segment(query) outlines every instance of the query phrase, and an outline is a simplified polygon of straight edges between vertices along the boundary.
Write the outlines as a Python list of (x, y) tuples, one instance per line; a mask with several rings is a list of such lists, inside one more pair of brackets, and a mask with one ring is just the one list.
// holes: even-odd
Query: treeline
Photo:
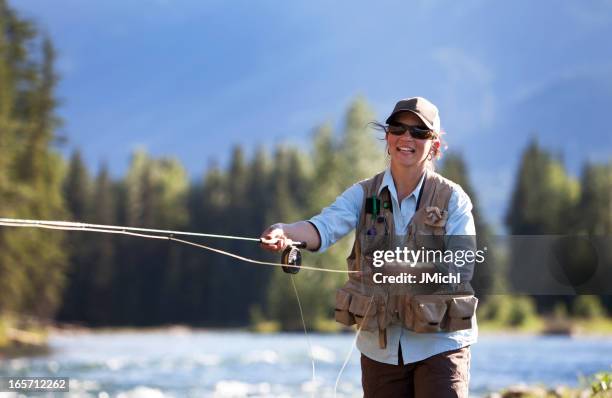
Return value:
[[(575, 238), (579, 236), (610, 239), (612, 235), (612, 159), (605, 163), (587, 162), (583, 165), (579, 179), (572, 176), (566, 171), (561, 157), (546, 149), (534, 137), (523, 152), (516, 175), (514, 188), (505, 220), (509, 233), (513, 235), (565, 235), (571, 237), (564, 240), (565, 246), (560, 248), (562, 256), (572, 260), (562, 266), (577, 293), (581, 293), (580, 285), (590, 280), (592, 271), (591, 266), (590, 250), (584, 251), (586, 240)], [(531, 303), (522, 298), (516, 306), (525, 308), (525, 312), (552, 313), (556, 316), (564, 317), (569, 314), (579, 318), (603, 314), (612, 309), (612, 296), (607, 295), (599, 297), (583, 294), (575, 296), (541, 295), (535, 296)], [(520, 280), (525, 278), (510, 273), (506, 282), (520, 289)], [(610, 259), (609, 254), (600, 253), (602, 262), (599, 266), (608, 267), (612, 265), (604, 263), (605, 259)]]
[[(384, 167), (384, 148), (367, 125), (374, 116), (363, 99), (358, 99), (349, 108), (342, 131), (335, 135), (328, 124), (313, 131), (313, 149), (307, 152), (288, 146), (277, 147), (271, 155), (261, 148), (248, 158), (241, 147), (234, 148), (227, 169), (211, 165), (199, 181), (191, 182), (179, 161), (165, 158), (153, 159), (143, 151), (135, 152), (125, 177), (117, 181), (110, 180), (105, 167), (95, 176), (91, 176), (78, 152), (71, 157), (63, 187), (65, 202), (72, 219), (91, 223), (187, 230), (215, 234), (258, 237), (266, 226), (274, 222), (291, 222), (310, 217), (327, 205), (345, 188)], [(284, 328), (294, 329), (300, 326), (296, 303), (289, 277), (278, 268), (250, 264), (218, 254), (171, 242), (128, 237), (75, 232), (67, 240), (71, 253), (68, 282), (57, 318), (63, 321), (78, 321), (93, 325), (156, 325), (166, 323), (187, 323), (197, 325), (245, 325), (252, 319), (281, 319)], [(343, 277), (303, 271), (296, 279), (309, 318), (314, 319), (330, 318), (328, 312), (334, 289)], [(265, 253), (257, 243), (231, 240), (190, 238), (195, 241), (244, 256), (278, 261), (278, 256)], [(305, 253), (305, 262), (339, 268), (345, 267), (344, 257), (349, 248), (346, 243), (323, 255), (312, 256)]]
[[(484, 303), (479, 309), (479, 319), (501, 327), (525, 327), (529, 329), (555, 332), (571, 330), (572, 325), (569, 319), (604, 321), (612, 309), (612, 295), (581, 294), (581, 284), (590, 280), (593, 269), (588, 269), (592, 264), (590, 245), (586, 245), (589, 250), (584, 251), (587, 237), (610, 239), (612, 232), (612, 160), (606, 163), (586, 162), (583, 166), (579, 180), (567, 173), (560, 156), (546, 149), (534, 138), (527, 146), (521, 156), (508, 209), (504, 220), (510, 235), (554, 235), (569, 236), (561, 250), (563, 256), (573, 260), (560, 266), (577, 295), (560, 295), (542, 294), (533, 296), (523, 295), (493, 295), (485, 298)], [(497, 273), (491, 291), (520, 291), (526, 276), (521, 274), (525, 269), (513, 272), (506, 264), (513, 263), (512, 256), (520, 249), (514, 248), (506, 254), (506, 258), (496, 262), (493, 270)], [(609, 325), (603, 322), (589, 324), (604, 332), (609, 332)], [(602, 260), (610, 257), (603, 256), (600, 266), (611, 267)], [(545, 322), (542, 322), (541, 315), (545, 315)]]

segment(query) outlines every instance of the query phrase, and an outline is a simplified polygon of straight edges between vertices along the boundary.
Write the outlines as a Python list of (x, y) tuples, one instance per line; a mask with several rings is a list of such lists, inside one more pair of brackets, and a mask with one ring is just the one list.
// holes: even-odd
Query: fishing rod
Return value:
[(40, 220), (8, 218), (0, 218), (0, 226), (51, 229), (69, 231), (83, 231), (126, 235), (152, 239), (169, 240), (225, 255), (234, 258), (254, 264), (281, 267), (285, 273), (296, 274), (301, 269), (323, 272), (340, 273), (354, 273), (359, 271), (342, 270), (302, 265), (302, 256), (299, 248), (306, 248), (306, 242), (294, 241), (289, 239), (285, 240), (286, 246), (281, 255), (281, 263), (275, 263), (257, 260), (238, 255), (234, 253), (186, 240), (177, 238), (174, 236), (189, 236), (248, 241), (260, 243), (273, 243), (277, 240), (268, 240), (261, 238), (254, 238), (241, 236), (214, 234), (169, 230), (134, 227), (65, 221)]

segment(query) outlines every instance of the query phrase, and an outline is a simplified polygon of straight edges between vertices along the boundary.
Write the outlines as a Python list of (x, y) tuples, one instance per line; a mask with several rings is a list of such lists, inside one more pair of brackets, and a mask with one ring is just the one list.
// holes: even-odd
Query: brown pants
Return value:
[[(362, 382), (365, 398), (468, 398), (468, 393), (470, 358), (470, 347), (465, 347), (460, 349), (444, 352), (425, 359), (418, 362), (405, 365), (391, 365), (375, 361), (361, 354)], [(402, 362), (400, 349), (400, 364)]]

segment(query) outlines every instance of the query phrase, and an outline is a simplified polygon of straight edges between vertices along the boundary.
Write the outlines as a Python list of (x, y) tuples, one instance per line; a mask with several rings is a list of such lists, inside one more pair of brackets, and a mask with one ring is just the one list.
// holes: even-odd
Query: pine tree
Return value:
[(370, 127), (369, 123), (374, 120), (374, 115), (364, 98), (359, 97), (350, 106), (346, 116), (346, 120), (344, 130), (338, 142), (338, 166), (341, 170), (340, 179), (343, 188), (346, 189), (355, 182), (372, 176), (384, 168), (384, 150), (382, 144), (376, 140), (375, 134)]
[[(13, 117), (13, 112), (15, 96), (15, 84), (14, 71), (9, 57), (11, 40), (7, 35), (9, 28), (11, 16), (4, 0), (0, 0), (0, 196), (3, 200), (0, 203), (0, 214), (8, 215), (14, 203), (14, 196), (11, 178), (12, 171), (10, 168), (13, 162), (13, 158), (16, 151), (16, 122)], [(0, 229), (0, 239), (2, 232)]]
[(575, 221), (579, 227), (590, 235), (609, 236), (612, 234), (612, 163), (605, 164), (586, 164), (583, 169), (581, 180), (581, 191), (580, 200), (577, 213), (580, 217)]
[[(247, 189), (246, 190), (249, 204), (247, 217), (245, 223), (247, 227), (244, 232), (247, 236), (259, 236), (262, 230), (273, 222), (271, 218), (272, 206), (270, 199), (272, 179), (270, 159), (264, 149), (260, 147), (256, 151), (254, 156), (249, 165)], [(250, 301), (261, 308), (265, 307), (266, 291), (272, 275), (273, 269), (269, 267), (254, 267), (252, 266), (247, 268), (245, 276), (248, 280), (252, 281), (250, 296)], [(259, 258), (266, 258), (272, 261), (277, 258), (263, 253), (258, 245), (254, 244), (252, 245), (241, 245), (243, 252), (250, 257)]]
[(311, 190), (311, 195), (309, 199), (309, 214), (317, 214), (322, 208), (332, 202), (335, 198), (346, 187), (342, 186), (338, 155), (337, 154), (338, 150), (336, 141), (330, 124), (324, 124), (315, 129), (313, 136), (313, 147), (310, 156), (313, 166), (313, 182)]
[[(38, 40), (36, 28), (29, 22), (21, 19), (1, 0), (0, 5), (0, 50), (3, 56), (0, 62), (0, 122), (2, 129), (0, 136), (1, 167), (0, 192), (3, 196), (1, 208), (4, 215), (22, 218), (49, 219), (61, 218), (65, 215), (61, 193), (63, 161), (51, 148), (59, 122), (55, 113), (56, 103), (54, 91), (57, 80), (53, 65), (55, 56), (50, 40), (45, 38)], [(63, 234), (41, 230), (19, 231), (15, 230), (7, 231), (0, 232), (0, 309), (25, 312), (43, 317), (51, 316), (59, 303), (66, 258), (63, 242)]]
[[(16, 86), (18, 82), (15, 54), (15, 47), (20, 49), (21, 58), (25, 57), (25, 39), (15, 32), (17, 21), (15, 16), (4, 0), (0, 0), (0, 199), (0, 213), (5, 217), (11, 217), (16, 216), (19, 189), (14, 178), (14, 163), (18, 148), (17, 139), (17, 132), (20, 122), (15, 118), (14, 111), (17, 93)], [(24, 283), (25, 277), (15, 266), (18, 262), (19, 242), (19, 237), (23, 235), (22, 231), (10, 231), (6, 228), (0, 227), (0, 314), (4, 311), (17, 309), (20, 299), (20, 283)]]
[(91, 185), (89, 174), (79, 151), (75, 151), (73, 154), (69, 164), (67, 175), (64, 182), (64, 196), (68, 210), (74, 220), (84, 220), (88, 215), (88, 211), (87, 207), (90, 203)]
[[(198, 252), (190, 251), (190, 269), (194, 270), (194, 275), (190, 278), (189, 285), (192, 295), (196, 297), (192, 306), (196, 324), (218, 324), (224, 315), (222, 306), (217, 305), (217, 300), (224, 296), (224, 286), (219, 282), (224, 279), (223, 274), (227, 272), (228, 260), (220, 255), (206, 252)], [(207, 231), (214, 234), (222, 234), (227, 232), (225, 221), (232, 215), (232, 209), (229, 205), (228, 182), (228, 176), (216, 164), (212, 164), (204, 176), (201, 196), (194, 208), (194, 230)], [(221, 249), (227, 248), (226, 243), (215, 240), (210, 244)]]
[[(554, 157), (550, 152), (540, 147), (538, 143), (534, 138), (523, 153), (519, 167), (509, 209), (506, 216), (506, 223), (512, 235), (539, 235), (575, 233), (574, 220), (569, 216), (577, 203), (579, 192), (578, 182), (567, 174), (561, 162)], [(567, 302), (569, 298), (549, 295), (535, 297), (539, 311), (551, 310), (559, 301)], [(510, 283), (516, 288), (521, 288), (521, 278), (525, 277), (515, 272), (509, 275)], [(510, 264), (513, 264), (512, 253), (519, 253), (522, 249), (513, 244), (510, 253)], [(514, 271), (515, 267), (510, 265), (509, 269)]]
[[(113, 319), (113, 300), (114, 292), (113, 288), (117, 265), (116, 250), (116, 237), (108, 234), (100, 234), (91, 244), (90, 256), (91, 266), (91, 281), (87, 301), (88, 306), (87, 313), (89, 323), (97, 325), (109, 325)], [(100, 169), (96, 178), (92, 203), (91, 218), (92, 222), (97, 224), (116, 225), (116, 203), (114, 186), (109, 176), (107, 167), (103, 165)]]
[[(123, 264), (117, 275), (117, 283), (121, 289), (122, 320), (141, 325), (157, 324), (166, 316), (173, 313), (173, 294), (180, 292), (179, 284), (181, 271), (180, 266), (181, 251), (175, 243), (160, 244), (160, 241), (140, 240), (126, 238), (122, 240), (120, 255)], [(134, 153), (130, 168), (123, 184), (126, 194), (127, 210), (126, 219), (130, 225), (169, 229), (182, 229), (188, 224), (187, 203), (188, 180), (186, 172), (177, 160), (164, 158), (153, 159), (143, 150)]]
[[(88, 232), (73, 232), (68, 237), (66, 246), (70, 254), (66, 285), (63, 292), (62, 305), (57, 316), (58, 319), (68, 321), (79, 320), (86, 321), (88, 314), (89, 306), (86, 299), (90, 292), (91, 272), (90, 268), (91, 260), (91, 244), (97, 239)], [(74, 151), (68, 167), (68, 171), (63, 184), (63, 192), (69, 213), (72, 220), (83, 222), (89, 222), (91, 199), (91, 183), (89, 174), (79, 151)]]
[[(598, 254), (601, 259), (608, 259), (612, 258), (612, 248), (604, 242), (608, 242), (612, 233), (612, 162), (609, 161), (602, 164), (588, 163), (583, 167), (580, 185), (581, 192), (580, 199), (575, 212), (575, 225), (579, 228), (578, 232), (587, 234), (598, 243)], [(600, 296), (601, 300), (609, 311), (612, 310), (612, 296)]]
[(510, 205), (506, 218), (506, 224), (513, 235), (530, 235), (564, 233), (569, 232), (572, 228), (571, 222), (564, 216), (570, 212), (577, 202), (579, 191), (578, 183), (568, 175), (560, 161), (554, 159), (550, 153), (540, 148), (538, 143), (534, 140), (528, 146), (522, 156)]

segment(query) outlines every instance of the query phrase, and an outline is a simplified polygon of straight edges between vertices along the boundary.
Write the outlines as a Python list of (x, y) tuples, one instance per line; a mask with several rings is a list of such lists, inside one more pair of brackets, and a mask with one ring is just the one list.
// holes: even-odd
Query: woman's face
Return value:
[[(403, 167), (413, 167), (426, 162), (433, 145), (439, 145), (439, 141), (428, 139), (415, 139), (407, 132), (400, 136), (387, 133), (386, 138), (392, 165)], [(426, 128), (422, 121), (415, 115), (410, 112), (403, 112), (394, 117), (396, 122), (411, 126), (418, 126)]]

